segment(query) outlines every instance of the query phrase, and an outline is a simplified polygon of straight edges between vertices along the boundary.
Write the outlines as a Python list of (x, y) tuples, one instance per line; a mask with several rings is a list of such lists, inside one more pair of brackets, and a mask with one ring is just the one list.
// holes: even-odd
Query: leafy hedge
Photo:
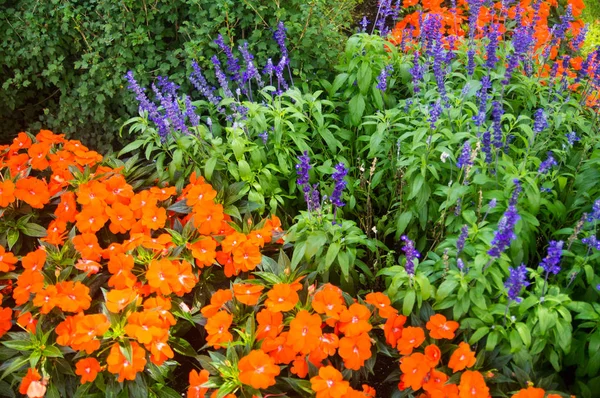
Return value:
[(40, 2), (33, 0), (0, 0), (3, 16), (0, 20), (0, 29), (3, 33), (0, 43), (0, 80), (2, 84), (0, 92), (0, 136), (5, 143), (19, 129), (46, 127), (56, 128), (101, 150), (107, 150), (115, 143), (118, 120), (137, 109), (130, 97), (124, 94), (123, 75), (132, 68), (146, 85), (156, 75), (184, 76), (189, 74), (189, 59), (194, 58), (204, 67), (217, 48), (212, 42), (220, 32), (231, 41), (248, 40), (252, 51), (263, 61), (274, 53), (275, 43), (268, 45), (260, 38), (270, 35), (269, 29), (276, 26), (278, 21), (285, 21), (296, 56), (291, 65), (295, 74), (303, 78), (325, 68), (335, 57), (342, 45), (345, 32), (349, 27), (354, 1), (252, 0), (235, 1), (181, 0), (167, 2), (126, 0), (120, 2), (57, 0)]

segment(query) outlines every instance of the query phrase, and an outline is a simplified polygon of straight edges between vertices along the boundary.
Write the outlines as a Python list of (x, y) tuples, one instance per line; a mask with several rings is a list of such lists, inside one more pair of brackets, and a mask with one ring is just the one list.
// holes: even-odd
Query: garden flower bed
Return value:
[(600, 144), (598, 137), (600, 48), (582, 53), (587, 28), (580, 19), (585, 5), (580, 0), (465, 1), (382, 0), (347, 41), (335, 64), (309, 78), (297, 67), (284, 20), (272, 26), (273, 43), (260, 47), (268, 56), (252, 54), (253, 43), (219, 34), (213, 40), (210, 59), (189, 60), (190, 78), (158, 76), (147, 90), (133, 70), (124, 75), (124, 85), (139, 104), (139, 114), (122, 124), (121, 134), (127, 141), (118, 153), (101, 154), (78, 140), (49, 130), (19, 133), (0, 149), (0, 396), (57, 397), (351, 397), (584, 397), (593, 397), (600, 386), (600, 281), (597, 224), (600, 219)]

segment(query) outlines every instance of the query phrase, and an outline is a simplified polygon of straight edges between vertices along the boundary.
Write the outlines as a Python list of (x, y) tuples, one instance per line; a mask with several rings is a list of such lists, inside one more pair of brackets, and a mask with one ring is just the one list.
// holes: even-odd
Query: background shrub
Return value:
[(159, 75), (170, 75), (183, 80), (189, 73), (190, 58), (196, 58), (203, 67), (218, 48), (212, 42), (220, 32), (232, 42), (248, 39), (250, 48), (262, 65), (267, 57), (275, 53), (276, 43), (261, 38), (271, 36), (270, 29), (280, 20), (286, 23), (291, 48), (296, 55), (292, 61), (293, 73), (303, 78), (320, 72), (336, 57), (351, 21), (351, 12), (356, 0), (313, 1), (295, 0), (228, 0), (215, 2), (207, 0), (147, 1), (126, 0), (121, 2), (58, 0), (39, 2), (32, 0), (0, 0), (0, 7), (4, 9), (0, 27), (4, 34), (0, 42), (0, 79), (2, 86), (0, 93), (0, 137), (6, 142), (20, 129), (56, 128), (100, 150), (106, 150), (115, 144), (116, 133), (122, 117), (135, 111), (136, 107), (129, 95), (124, 95), (124, 73), (133, 69), (143, 84)]

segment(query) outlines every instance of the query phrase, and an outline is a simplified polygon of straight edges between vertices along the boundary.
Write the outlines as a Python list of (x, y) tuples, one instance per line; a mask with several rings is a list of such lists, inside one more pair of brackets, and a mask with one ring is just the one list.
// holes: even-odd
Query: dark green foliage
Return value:
[(219, 32), (235, 43), (248, 40), (260, 66), (269, 57), (280, 58), (270, 29), (281, 20), (286, 24), (290, 51), (294, 54), (292, 62), (293, 73), (305, 79), (326, 67), (337, 55), (350, 22), (354, 1), (294, 0), (184, 0), (169, 1), (149, 0), (100, 1), (54, 0), (40, 2), (33, 0), (0, 0), (0, 29), (3, 33), (0, 43), (0, 81), (2, 85), (0, 92), (0, 141), (7, 141), (21, 129), (50, 128), (81, 140), (97, 149), (105, 151), (116, 143), (117, 131), (125, 115), (130, 115), (137, 109), (132, 96), (126, 92), (123, 74), (132, 69), (142, 85), (146, 85), (158, 75), (168, 75), (185, 86), (192, 57), (205, 67), (217, 49), (213, 42)]

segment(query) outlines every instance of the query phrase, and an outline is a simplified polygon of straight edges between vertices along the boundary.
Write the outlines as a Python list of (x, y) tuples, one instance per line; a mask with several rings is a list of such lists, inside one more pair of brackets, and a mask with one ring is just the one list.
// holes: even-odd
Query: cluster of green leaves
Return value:
[(53, 128), (105, 152), (117, 144), (117, 128), (136, 108), (132, 98), (125, 93), (123, 77), (128, 70), (134, 70), (144, 85), (158, 75), (176, 76), (182, 80), (190, 73), (189, 60), (195, 58), (203, 68), (217, 51), (213, 41), (220, 32), (236, 45), (242, 40), (250, 41), (250, 49), (261, 63), (278, 53), (277, 46), (271, 39), (271, 29), (280, 21), (285, 22), (291, 50), (297, 54), (291, 65), (295, 74), (301, 78), (323, 72), (337, 56), (352, 19), (350, 14), (356, 1), (294, 0), (247, 0), (239, 1), (179, 0), (171, 2), (126, 0), (119, 2), (56, 0), (40, 2), (33, 0), (0, 0), (0, 6), (3, 10), (0, 29), (4, 34), (0, 42), (0, 57), (3, 61), (0, 71), (0, 100), (4, 105), (0, 112), (1, 136), (5, 142), (18, 129)]

